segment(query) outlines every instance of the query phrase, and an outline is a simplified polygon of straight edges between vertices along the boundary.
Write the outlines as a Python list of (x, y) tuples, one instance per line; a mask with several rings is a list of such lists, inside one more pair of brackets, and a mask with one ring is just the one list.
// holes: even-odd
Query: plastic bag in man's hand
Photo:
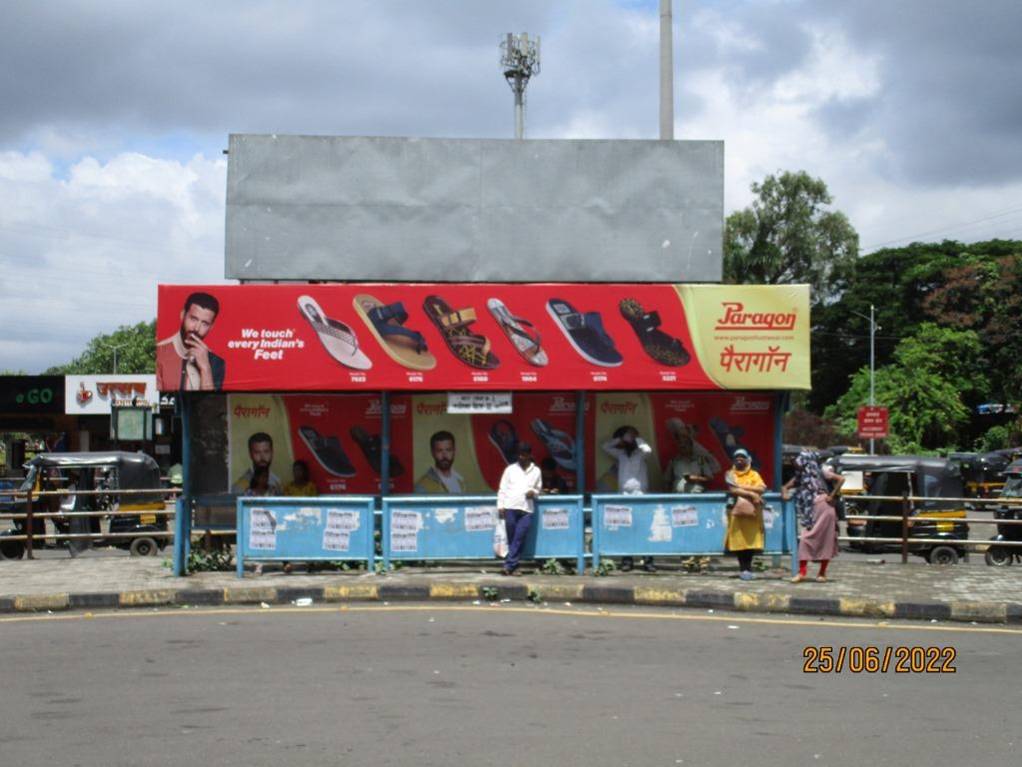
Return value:
[(496, 529), (494, 527), (494, 555), (502, 559), (508, 555), (508, 533), (504, 526), (504, 520), (498, 520)]

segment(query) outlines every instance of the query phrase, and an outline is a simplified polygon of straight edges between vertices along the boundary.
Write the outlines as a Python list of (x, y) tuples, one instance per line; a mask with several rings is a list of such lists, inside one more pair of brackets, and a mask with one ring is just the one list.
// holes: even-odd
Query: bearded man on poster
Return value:
[(196, 292), (189, 295), (184, 303), (179, 330), (171, 336), (158, 342), (156, 352), (157, 375), (162, 387), (176, 386), (181, 391), (222, 391), (225, 373), (225, 361), (209, 349), (204, 340), (211, 329), (220, 311), (219, 301), (212, 295), (202, 292)]

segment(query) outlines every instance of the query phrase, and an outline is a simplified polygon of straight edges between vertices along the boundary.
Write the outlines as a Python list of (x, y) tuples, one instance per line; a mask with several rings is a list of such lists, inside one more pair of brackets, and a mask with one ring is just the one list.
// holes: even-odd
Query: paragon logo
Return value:
[(739, 396), (734, 401), (730, 409), (731, 412), (764, 412), (769, 410), (771, 402), (767, 399), (748, 399), (743, 396)]
[(601, 412), (606, 414), (629, 415), (636, 413), (638, 408), (638, 403), (634, 402), (623, 402), (619, 403), (605, 402), (601, 404)]
[[(382, 403), (379, 399), (370, 401), (365, 413), (365, 417), (380, 417), (382, 414)], [(402, 417), (407, 414), (407, 405), (403, 403), (391, 403), (390, 410), (392, 416)]]
[(238, 405), (233, 409), (233, 415), (238, 418), (268, 418), (270, 415), (270, 408), (266, 406), (249, 407)]
[(721, 302), (724, 312), (722, 317), (718, 319), (715, 329), (720, 330), (774, 331), (779, 330), (794, 330), (797, 317), (796, 312), (747, 312), (743, 302)]
[(548, 413), (574, 413), (576, 408), (574, 400), (568, 398), (563, 396), (555, 396), (551, 404)]

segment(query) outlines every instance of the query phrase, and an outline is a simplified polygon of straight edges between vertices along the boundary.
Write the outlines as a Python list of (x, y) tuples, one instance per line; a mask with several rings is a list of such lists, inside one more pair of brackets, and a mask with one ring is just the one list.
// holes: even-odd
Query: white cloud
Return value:
[(0, 368), (37, 370), (68, 360), (80, 352), (89, 338), (123, 324), (152, 320), (156, 311), (156, 284), (160, 282), (222, 282), (223, 227), (226, 162), (221, 158), (209, 159), (201, 155), (184, 162), (155, 158), (135, 153), (117, 155), (105, 163), (88, 156), (71, 165), (64, 179), (57, 176), (54, 166), (38, 153), (0, 153), (0, 261), (6, 277), (0, 285), (0, 325), (6, 330), (0, 348)]

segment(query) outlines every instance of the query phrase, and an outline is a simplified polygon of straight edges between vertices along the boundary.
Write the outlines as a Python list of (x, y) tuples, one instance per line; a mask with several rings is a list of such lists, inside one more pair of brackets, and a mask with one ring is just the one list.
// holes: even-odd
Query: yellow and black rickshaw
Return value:
[[(968, 552), (963, 542), (969, 538), (969, 526), (964, 520), (967, 511), (963, 502), (963, 480), (958, 466), (948, 459), (924, 456), (877, 456), (846, 453), (829, 459), (835, 469), (853, 481), (845, 484), (852, 489), (843, 492), (847, 513), (881, 517), (901, 517), (903, 512), (903, 497), (907, 495), (917, 500), (911, 501), (908, 525), (908, 551), (934, 564), (954, 564)], [(848, 519), (847, 535), (852, 538), (902, 538), (902, 520)], [(852, 542), (852, 548), (872, 552), (900, 550), (901, 542), (878, 542), (864, 540)], [(899, 500), (859, 500), (857, 496), (877, 496), (894, 497)], [(917, 542), (912, 539), (932, 539)]]
[[(138, 556), (154, 555), (166, 545), (166, 537), (154, 534), (167, 532), (164, 498), (160, 493), (105, 492), (101, 491), (158, 490), (162, 488), (159, 467), (153, 458), (143, 453), (107, 452), (52, 453), (39, 454), (25, 464), (26, 475), (17, 492), (20, 496), (31, 490), (34, 496), (33, 510), (37, 512), (78, 512), (111, 511), (105, 532), (99, 516), (52, 518), (55, 529), (61, 534), (91, 533), (110, 537), (63, 539), (56, 544), (74, 555), (93, 546), (112, 546), (125, 549)], [(24, 554), (25, 542), (21, 540), (4, 540), (5, 536), (24, 535), (27, 528), (26, 519), (13, 519), (12, 528), (0, 534), (0, 557), (19, 560)], [(39, 537), (38, 546), (44, 546), (46, 531), (43, 519), (33, 519), (33, 535)], [(81, 491), (100, 491), (80, 495), (68, 494), (60, 496), (38, 494), (45, 491), (70, 489)], [(23, 513), (27, 510), (27, 500), (20, 498), (10, 507), (10, 512)]]

